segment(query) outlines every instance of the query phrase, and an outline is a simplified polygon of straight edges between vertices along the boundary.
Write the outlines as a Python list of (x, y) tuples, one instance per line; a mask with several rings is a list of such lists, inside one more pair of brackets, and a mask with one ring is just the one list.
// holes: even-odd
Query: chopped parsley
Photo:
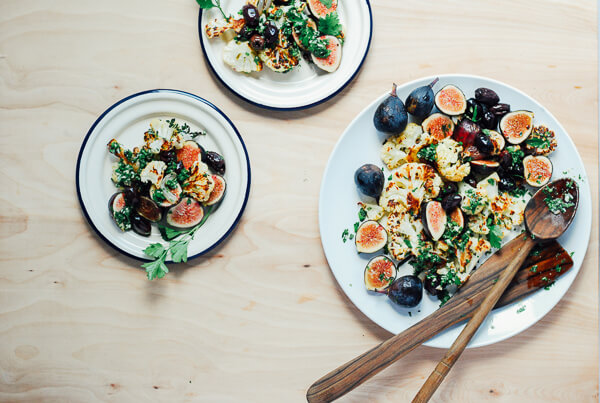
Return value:
[(518, 314), (524, 312), (526, 310), (526, 306), (522, 306), (515, 312)]
[(530, 268), (530, 272), (535, 273), (537, 272), (538, 267), (537, 263), (536, 265), (534, 265)]
[(437, 161), (437, 157), (436, 152), (437, 144), (430, 144), (420, 149), (417, 153), (417, 157), (420, 159), (430, 163), (434, 163)]
[(361, 208), (358, 212), (358, 217), (361, 222), (364, 221), (367, 216), (367, 213), (365, 209), (363, 208)]
[(350, 234), (349, 235), (349, 231), (348, 229), (344, 229), (344, 231), (342, 233), (342, 239), (344, 243), (346, 243)]
[(502, 230), (500, 226), (498, 225), (494, 225), (490, 226), (490, 231), (488, 235), (488, 238), (490, 243), (492, 247), (499, 249), (501, 246), (502, 236), (503, 238)]

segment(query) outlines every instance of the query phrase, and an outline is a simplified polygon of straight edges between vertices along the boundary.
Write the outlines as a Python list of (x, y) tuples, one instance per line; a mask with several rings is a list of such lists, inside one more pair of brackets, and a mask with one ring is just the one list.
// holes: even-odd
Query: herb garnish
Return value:
[(417, 153), (417, 157), (422, 160), (432, 163), (434, 163), (437, 161), (437, 157), (436, 152), (437, 144), (430, 144), (420, 149)]
[(224, 18), (227, 20), (228, 18), (221, 7), (220, 0), (196, 0), (200, 7), (200, 8), (205, 9), (218, 8)]

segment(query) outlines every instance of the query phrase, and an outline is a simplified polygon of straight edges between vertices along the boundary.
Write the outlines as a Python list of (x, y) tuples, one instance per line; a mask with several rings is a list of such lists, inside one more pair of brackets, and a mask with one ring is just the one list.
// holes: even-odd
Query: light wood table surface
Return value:
[[(598, 210), (597, 13), (595, 0), (461, 1), (374, 0), (374, 32), (371, 50), (359, 76), (335, 99), (309, 110), (277, 114), (248, 105), (223, 88), (208, 70), (197, 37), (197, 4), (192, 0), (143, 1), (139, 0), (1, 0), (0, 5), (0, 253), (0, 401), (139, 401), (302, 402), (308, 386), (323, 374), (391, 336), (360, 313), (339, 289), (325, 260), (318, 232), (317, 207), (321, 177), (329, 154), (349, 121), (394, 81), (400, 83), (423, 76), (459, 72), (488, 76), (514, 85), (543, 103), (567, 128), (584, 160), (594, 198), (594, 212)], [(253, 172), (251, 196), (243, 219), (231, 238), (209, 256), (175, 267), (165, 280), (148, 282), (136, 261), (119, 255), (92, 232), (80, 210), (75, 189), (75, 165), (81, 142), (91, 124), (109, 105), (130, 94), (152, 88), (175, 88), (195, 93), (215, 103), (234, 121), (247, 143)], [(433, 400), (441, 402), (583, 402), (598, 401), (598, 219), (594, 216), (591, 242), (581, 271), (564, 299), (542, 320), (518, 336), (490, 346), (466, 351)], [(445, 351), (422, 347), (345, 397), (342, 401), (397, 402), (410, 400)]]

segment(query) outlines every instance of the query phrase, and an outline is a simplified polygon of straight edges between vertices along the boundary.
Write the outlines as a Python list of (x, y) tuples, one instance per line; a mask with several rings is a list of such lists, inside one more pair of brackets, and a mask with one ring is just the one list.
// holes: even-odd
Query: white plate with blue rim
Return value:
[[(357, 219), (357, 203), (362, 199), (354, 183), (354, 171), (365, 163), (384, 165), (380, 158), (381, 145), (385, 135), (374, 128), (373, 117), (376, 107), (388, 96), (389, 92), (382, 95), (365, 108), (348, 126), (332, 152), (322, 180), (319, 202), (319, 222), (322, 245), (332, 272), (340, 286), (355, 306), (378, 325), (392, 333), (398, 334), (423, 319), (439, 307), (439, 300), (425, 293), (419, 306), (409, 309), (401, 308), (394, 304), (384, 295), (374, 295), (366, 290), (363, 277), (364, 269), (370, 256), (356, 254), (354, 242), (342, 242), (342, 233), (347, 227), (352, 231), (353, 224)], [(440, 75), (437, 90), (448, 84), (457, 85), (469, 98), (478, 87), (489, 87), (499, 94), (501, 102), (510, 104), (513, 110), (522, 109), (533, 111), (535, 115), (534, 124), (542, 124), (556, 132), (558, 144), (557, 150), (550, 155), (553, 166), (553, 178), (570, 177), (576, 180), (580, 188), (580, 198), (578, 211), (571, 226), (557, 241), (569, 252), (573, 252), (574, 266), (546, 290), (542, 289), (520, 300), (491, 312), (471, 341), (469, 347), (483, 346), (501, 341), (519, 333), (531, 326), (547, 314), (561, 299), (577, 276), (586, 252), (591, 232), (591, 197), (589, 184), (582, 160), (573, 142), (564, 128), (546, 108), (526, 94), (508, 85), (492, 79), (468, 75)], [(423, 344), (433, 347), (449, 348), (463, 328), (463, 324), (446, 330)], [(426, 77), (396, 87), (399, 99), (404, 100), (413, 89), (430, 83), (436, 77)], [(407, 262), (400, 267), (399, 275), (412, 274), (412, 267)]]
[(153, 224), (151, 236), (144, 237), (132, 231), (123, 232), (115, 225), (108, 208), (108, 200), (118, 190), (111, 180), (112, 165), (117, 159), (107, 150), (107, 144), (113, 137), (128, 149), (140, 146), (143, 142), (143, 135), (152, 120), (176, 118), (179, 122), (188, 124), (192, 131), (206, 130), (206, 136), (200, 136), (196, 139), (206, 150), (215, 151), (224, 157), (226, 164), (226, 193), (218, 208), (212, 212), (188, 246), (188, 260), (207, 253), (230, 235), (239, 221), (245, 208), (249, 194), (251, 179), (249, 159), (242, 137), (229, 118), (215, 106), (201, 97), (183, 91), (164, 89), (158, 89), (137, 93), (120, 100), (102, 113), (89, 130), (80, 149), (76, 171), (76, 185), (81, 208), (91, 227), (108, 244), (127, 256), (143, 260), (151, 260), (142, 250), (156, 242), (168, 245), (161, 237), (157, 227)]
[[(368, 53), (372, 35), (372, 15), (369, 0), (339, 0), (337, 8), (340, 20), (344, 27), (345, 38), (342, 50), (342, 59), (339, 67), (334, 73), (328, 73), (302, 59), (299, 66), (286, 73), (277, 73), (266, 67), (261, 71), (249, 74), (235, 72), (224, 63), (222, 53), (226, 43), (222, 38), (208, 39), (204, 28), (209, 21), (223, 18), (219, 10), (215, 8), (200, 11), (198, 19), (198, 28), (201, 45), (208, 65), (222, 84), (235, 94), (250, 103), (260, 107), (276, 110), (297, 110), (315, 106), (332, 98), (346, 87), (358, 73)], [(242, 0), (221, 1), (221, 6), (227, 15), (238, 16), (238, 12), (246, 2)]]

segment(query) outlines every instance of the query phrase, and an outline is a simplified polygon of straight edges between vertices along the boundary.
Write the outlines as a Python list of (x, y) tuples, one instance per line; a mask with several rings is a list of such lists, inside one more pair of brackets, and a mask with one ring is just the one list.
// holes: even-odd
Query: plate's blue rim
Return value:
[(247, 102), (253, 105), (270, 110), (281, 111), (293, 111), (307, 109), (316, 106), (329, 100), (337, 95), (352, 82), (362, 67), (369, 52), (373, 33), (373, 19), (371, 6), (369, 0), (364, 0), (367, 5), (369, 13), (369, 37), (366, 49), (361, 61), (355, 71), (347, 81), (338, 89), (328, 96), (313, 103), (289, 108), (264, 105), (253, 101), (245, 97), (237, 92), (227, 84), (225, 82), (217, 73), (207, 55), (203, 40), (202, 39), (202, 26), (201, 21), (203, 9), (200, 9), (198, 19), (198, 27), (199, 39), (205, 59), (212, 73), (220, 82), (220, 83), (237, 96)]
[[(233, 129), (240, 141), (244, 151), (248, 175), (248, 182), (242, 206), (238, 215), (231, 226), (222, 237), (206, 249), (192, 256), (188, 256), (188, 261), (205, 254), (212, 250), (228, 237), (238, 224), (246, 207), (249, 196), (251, 181), (251, 170), (248, 152), (245, 144), (238, 130), (229, 117), (213, 104), (205, 99), (194, 94), (180, 90), (170, 89), (153, 89), (136, 93), (128, 96), (120, 100), (111, 106), (100, 115), (89, 129), (84, 139), (78, 155), (76, 170), (76, 185), (77, 195), (83, 212), (89, 224), (100, 238), (116, 250), (123, 254), (139, 261), (147, 262), (150, 259), (145, 259), (134, 255), (120, 248), (103, 235), (94, 224), (82, 200), (80, 188), (80, 168), (82, 155), (86, 145), (91, 135), (95, 128), (106, 115), (117, 106), (133, 98), (151, 93), (159, 93), (163, 92), (179, 94), (190, 97), (211, 107), (223, 117)], [(166, 263), (172, 263), (172, 260), (168, 259)]]

